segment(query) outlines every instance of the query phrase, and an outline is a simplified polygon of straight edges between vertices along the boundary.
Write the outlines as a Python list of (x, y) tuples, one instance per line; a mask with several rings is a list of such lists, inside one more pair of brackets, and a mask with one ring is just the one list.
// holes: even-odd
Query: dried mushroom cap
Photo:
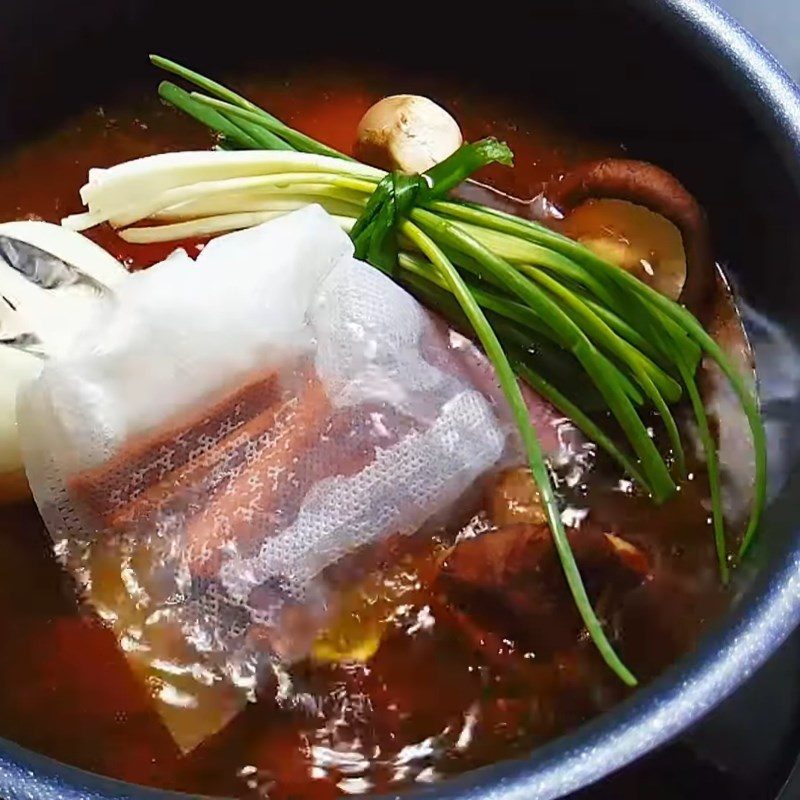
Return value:
[(580, 165), (563, 177), (561, 181), (548, 187), (546, 194), (549, 200), (563, 212), (568, 214), (589, 199), (616, 199), (642, 206), (670, 221), (680, 233), (685, 251), (685, 279), (682, 283), (679, 300), (702, 321), (706, 315), (714, 287), (716, 270), (708, 221), (702, 208), (692, 194), (672, 175), (659, 167), (646, 162), (624, 159), (611, 158)]

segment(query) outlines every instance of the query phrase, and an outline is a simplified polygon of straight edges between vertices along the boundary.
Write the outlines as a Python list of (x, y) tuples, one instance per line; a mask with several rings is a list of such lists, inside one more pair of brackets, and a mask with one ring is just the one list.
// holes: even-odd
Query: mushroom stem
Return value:
[(671, 221), (680, 231), (686, 256), (686, 277), (679, 300), (701, 320), (705, 314), (715, 279), (715, 265), (708, 222), (704, 211), (692, 194), (671, 174), (651, 163), (622, 159), (607, 159), (582, 164), (546, 190), (547, 198), (566, 215), (589, 199), (619, 199), (643, 206)]

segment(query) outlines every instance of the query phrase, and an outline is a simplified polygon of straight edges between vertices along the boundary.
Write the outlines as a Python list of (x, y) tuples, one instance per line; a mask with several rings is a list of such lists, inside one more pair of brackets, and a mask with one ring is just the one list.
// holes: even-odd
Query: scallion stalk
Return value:
[(542, 453), (540, 444), (513, 370), (494, 331), (455, 268), (429, 236), (411, 221), (401, 223), (403, 233), (417, 246), (446, 279), (452, 293), (457, 300), (496, 371), (498, 379), (511, 409), (523, 442), (532, 474), (536, 482), (566, 579), (580, 615), (595, 645), (608, 666), (629, 686), (636, 686), (637, 680), (620, 659), (608, 640), (586, 592), (575, 558), (566, 535), (549, 472)]

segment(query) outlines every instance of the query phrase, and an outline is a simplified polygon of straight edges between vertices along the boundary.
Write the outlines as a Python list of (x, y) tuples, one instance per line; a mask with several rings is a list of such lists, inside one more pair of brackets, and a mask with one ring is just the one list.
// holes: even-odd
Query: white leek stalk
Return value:
[[(275, 185), (296, 185), (298, 173), (314, 173), (314, 183), (321, 183), (319, 174), (358, 179), (372, 186), (384, 176), (382, 171), (368, 166), (331, 157), (287, 151), (189, 151), (155, 155), (123, 163), (108, 169), (90, 170), (88, 183), (81, 189), (81, 199), (88, 208), (88, 213), (66, 218), (64, 224), (77, 230), (82, 230), (105, 221), (114, 221), (120, 227), (148, 217), (154, 213), (205, 191), (209, 183), (228, 182), (238, 179), (271, 177)], [(227, 183), (220, 187), (222, 191), (238, 191), (241, 187)], [(196, 187), (187, 194), (186, 187)]]

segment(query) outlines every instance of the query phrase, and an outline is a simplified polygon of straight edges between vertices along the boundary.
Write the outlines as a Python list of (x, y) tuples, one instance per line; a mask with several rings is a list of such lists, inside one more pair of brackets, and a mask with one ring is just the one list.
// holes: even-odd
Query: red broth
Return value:
[[(227, 728), (187, 756), (181, 756), (150, 706), (147, 689), (134, 678), (112, 634), (76, 599), (73, 585), (56, 564), (46, 532), (32, 503), (0, 508), (0, 717), (0, 736), (80, 767), (130, 781), (200, 793), (316, 800), (353, 792), (390, 791), (519, 754), (611, 707), (627, 694), (581, 635), (525, 670), (524, 679), (488, 652), (489, 642), (471, 643), (444, 617), (437, 616), (437, 597), (428, 576), (442, 553), (433, 542), (405, 558), (400, 572), (409, 590), (385, 631), (377, 652), (367, 663), (301, 664), (291, 670), (291, 702), (278, 702), (273, 684)], [(643, 549), (651, 563), (651, 575), (618, 606), (605, 611), (623, 656), (640, 679), (649, 680), (694, 646), (703, 628), (727, 607), (729, 598), (719, 585), (701, 473), (666, 507), (655, 511), (649, 500), (620, 489), (615, 477), (599, 473), (582, 493), (581, 504), (591, 507), (592, 523)], [(379, 96), (400, 91), (428, 93), (452, 110), (469, 140), (489, 133), (509, 142), (517, 157), (515, 169), (490, 168), (481, 178), (510, 193), (527, 198), (540, 191), (543, 183), (583, 159), (623, 153), (620, 144), (578, 141), (554, 123), (505, 101), (483, 98), (413, 79), (365, 78), (329, 70), (282, 76), (284, 80), (246, 80), (240, 88), (286, 121), (344, 151), (351, 151), (358, 118)], [(50, 136), (24, 146), (0, 163), (0, 219), (35, 217), (55, 221), (80, 209), (78, 191), (90, 169), (165, 150), (208, 148), (211, 138), (196, 124), (151, 100), (84, 114)], [(88, 234), (133, 269), (145, 268), (171, 253), (176, 244), (127, 245), (105, 226)], [(516, 643), (501, 644), (513, 662)], [(547, 623), (557, 629), (563, 622), (558, 616)], [(484, 508), (483, 522), (493, 524)]]

